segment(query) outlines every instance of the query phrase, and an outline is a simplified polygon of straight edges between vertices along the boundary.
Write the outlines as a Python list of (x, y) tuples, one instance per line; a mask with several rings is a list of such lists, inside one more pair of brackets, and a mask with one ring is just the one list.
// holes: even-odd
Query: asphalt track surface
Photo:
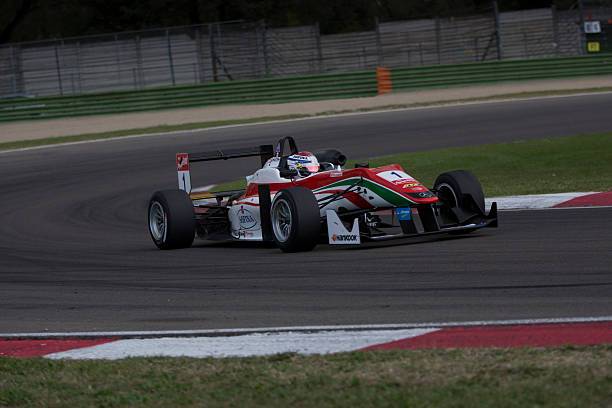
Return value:
[[(136, 138), (0, 154), (0, 333), (19, 332), (205, 329), (309, 325), (366, 324), (605, 316), (612, 312), (612, 208), (542, 210), (501, 213), (500, 229), (488, 229), (460, 238), (440, 238), (346, 249), (318, 246), (312, 253), (284, 254), (270, 245), (236, 243), (210, 244), (199, 241), (191, 249), (159, 252), (151, 243), (146, 224), (146, 205), (152, 191), (176, 187), (174, 154), (179, 151), (198, 151), (272, 143), (285, 134), (294, 136), (300, 145), (312, 150), (332, 146), (341, 147), (349, 157), (356, 158), (445, 147), (482, 144), (612, 130), (609, 108), (612, 104), (612, 94), (433, 108), (237, 127), (186, 134)], [(244, 175), (257, 167), (256, 158), (197, 166), (193, 176), (194, 184), (203, 185)]]

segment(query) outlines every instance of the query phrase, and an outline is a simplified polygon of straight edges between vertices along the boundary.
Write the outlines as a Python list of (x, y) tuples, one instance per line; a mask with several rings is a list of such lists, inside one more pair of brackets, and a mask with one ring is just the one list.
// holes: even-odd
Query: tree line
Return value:
[[(492, 0), (258, 0), (136, 0), (128, 2), (120, 0), (6, 0), (0, 15), (0, 43), (28, 41), (164, 27), (201, 24), (210, 22), (239, 20), (248, 21), (264, 20), (269, 27), (281, 27), (305, 25), (318, 23), (323, 34), (368, 30), (374, 27), (376, 18), (386, 21), (420, 18), (445, 17), (492, 12)], [(575, 0), (497, 0), (501, 11), (548, 7), (554, 1), (559, 8), (570, 8)]]

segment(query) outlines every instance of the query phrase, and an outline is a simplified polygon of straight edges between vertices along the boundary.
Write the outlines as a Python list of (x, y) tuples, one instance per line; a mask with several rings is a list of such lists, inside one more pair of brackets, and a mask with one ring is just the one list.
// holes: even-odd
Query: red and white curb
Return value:
[(490, 208), (492, 202), (496, 202), (499, 210), (537, 209), (556, 208), (587, 207), (612, 206), (612, 191), (604, 192), (577, 192), (550, 194), (528, 195), (509, 196), (486, 198), (486, 208)]
[(475, 347), (507, 347), (579, 345), (592, 345), (612, 343), (612, 316), (588, 318), (549, 319), (446, 323), (433, 323), (386, 325), (285, 327), (275, 328), (187, 331), (76, 333), (20, 334), (0, 335), (0, 356), (23, 357), (44, 357), (54, 359), (118, 359), (130, 357), (177, 356), (202, 358), (207, 357), (235, 357), (262, 356), (288, 352), (306, 355), (335, 353), (374, 349), (417, 349)]

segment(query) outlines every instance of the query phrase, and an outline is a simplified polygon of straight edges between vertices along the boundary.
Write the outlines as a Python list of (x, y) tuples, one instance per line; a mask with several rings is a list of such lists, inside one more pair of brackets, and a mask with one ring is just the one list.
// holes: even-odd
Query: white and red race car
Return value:
[[(368, 241), (378, 241), (443, 233), (467, 233), (483, 227), (497, 227), (497, 208), (494, 202), (489, 212), (485, 213), (484, 195), (478, 179), (469, 171), (457, 170), (439, 174), (431, 190), (409, 175), (397, 163), (370, 169), (367, 163), (357, 163), (353, 169), (345, 169), (346, 157), (337, 150), (330, 149), (315, 153), (300, 152), (291, 136), (279, 140), (276, 150), (272, 145), (198, 153), (177, 153), (179, 190), (156, 191), (150, 199), (148, 210), (148, 223), (151, 236), (156, 246), (162, 249), (184, 248), (192, 245), (195, 237), (211, 240), (272, 241), (284, 252), (310, 251), (322, 240), (334, 245), (353, 245)], [(191, 187), (189, 163), (216, 160), (223, 160), (260, 155), (262, 167), (248, 177), (246, 190), (213, 192)]]

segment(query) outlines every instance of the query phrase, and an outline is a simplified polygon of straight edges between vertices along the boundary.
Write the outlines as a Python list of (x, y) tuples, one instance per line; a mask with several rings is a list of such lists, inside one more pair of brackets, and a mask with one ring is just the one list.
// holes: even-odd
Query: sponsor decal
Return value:
[(339, 171), (341, 172), (336, 172), (332, 171), (330, 174), (330, 177), (342, 177), (343, 173), (343, 172)]
[(411, 208), (396, 208), (396, 211), (395, 209), (398, 219), (399, 220), (410, 220), (411, 218)]
[(403, 185), (402, 188), (403, 188), (406, 189), (404, 188), (416, 187), (420, 185), (420, 183), (416, 182), (418, 183), (408, 183)]
[(192, 193), (190, 194), (190, 198), (193, 200), (205, 199), (210, 198), (214, 198), (217, 196), (216, 195), (206, 192), (200, 192), (198, 193)]
[(424, 191), (426, 192), (421, 192), (417, 194), (419, 197), (426, 198), (434, 196), (430, 193), (430, 192)]
[(352, 227), (350, 231), (345, 228), (338, 216), (334, 210), (326, 210), (328, 232), (329, 244), (360, 244), (360, 235), (358, 221), (357, 217), (354, 219)]
[(415, 180), (411, 179), (400, 179), (396, 180), (390, 180), (394, 185), (398, 185), (406, 183), (415, 182)]
[(290, 160), (299, 163), (309, 163), (310, 161), (311, 160), (307, 157), (302, 158), (300, 157), (296, 157), (294, 156), (289, 159)]
[(331, 237), (334, 242), (338, 241), (343, 242), (357, 242), (358, 238), (358, 234), (335, 234)]
[(237, 214), (241, 229), (250, 229), (254, 228), (257, 224), (257, 220), (249, 210), (244, 208), (244, 206), (241, 206), (239, 213)]
[(189, 165), (188, 154), (186, 153), (179, 153), (176, 155), (177, 165), (177, 170), (180, 171), (189, 171)]

